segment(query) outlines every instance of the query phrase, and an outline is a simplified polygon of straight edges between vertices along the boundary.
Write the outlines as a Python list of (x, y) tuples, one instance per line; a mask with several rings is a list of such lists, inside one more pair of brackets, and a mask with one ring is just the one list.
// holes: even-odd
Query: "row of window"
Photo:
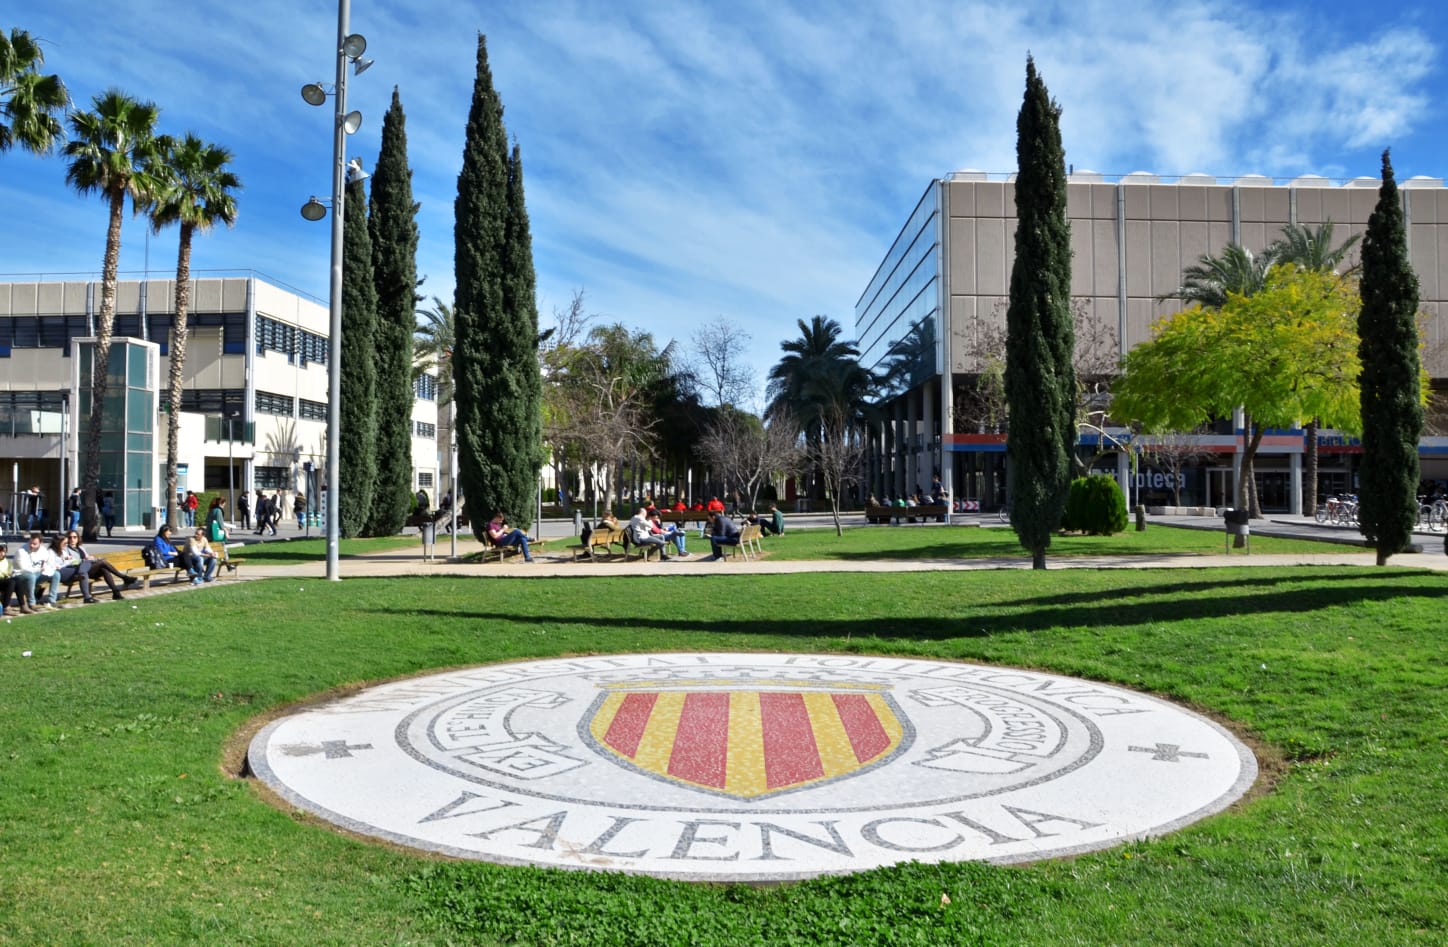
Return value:
[(257, 413), (289, 417), (293, 416), (295, 401), (292, 397), (258, 390), (255, 396), (255, 408)]
[(306, 420), (328, 421), (328, 408), (327, 404), (306, 399), (298, 399), (299, 405), (299, 418)]
[[(12, 349), (61, 348), (69, 356), (71, 339), (93, 335), (86, 315), (20, 315), (0, 318), (0, 357), (11, 357)], [(113, 330), (113, 336), (145, 339), (158, 343), (162, 355), (168, 355), (172, 316), (168, 314), (116, 314)], [(222, 354), (244, 354), (246, 321), (245, 313), (205, 313), (189, 315), (187, 321), (189, 330), (220, 327), (222, 331)]]
[(423, 438), (435, 439), (436, 435), (436, 425), (432, 423), (417, 421), (415, 424), (415, 436)]
[(414, 383), (415, 397), (420, 400), (435, 401), (438, 395), (438, 382), (435, 376), (425, 373), (418, 376)]
[(326, 366), (328, 358), (328, 341), (326, 337), (258, 314), (256, 321), (256, 350), (259, 355), (269, 350), (283, 354), (291, 364), (299, 361), (303, 365), (313, 363)]

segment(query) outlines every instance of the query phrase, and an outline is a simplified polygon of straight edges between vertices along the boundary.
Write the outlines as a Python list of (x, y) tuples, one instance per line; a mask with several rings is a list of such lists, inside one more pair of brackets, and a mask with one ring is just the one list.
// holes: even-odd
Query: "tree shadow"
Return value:
[(506, 622), (627, 629), (653, 626), (664, 632), (757, 635), (804, 638), (880, 638), (914, 641), (934, 641), (1039, 632), (1062, 627), (1127, 628), (1189, 620), (1239, 619), (1282, 614), (1305, 616), (1317, 611), (1370, 602), (1384, 602), (1410, 595), (1435, 598), (1448, 597), (1448, 586), (1419, 588), (1407, 594), (1401, 586), (1380, 584), (1360, 575), (1335, 579), (1336, 585), (1287, 590), (1273, 594), (1231, 594), (1247, 583), (1264, 589), (1274, 583), (1268, 579), (1249, 583), (1232, 582), (1174, 583), (1172, 587), (1178, 596), (1199, 591), (1216, 593), (1184, 600), (1164, 598), (1163, 587), (1142, 588), (1156, 600), (1124, 602), (1103, 599), (1100, 594), (1057, 596), (988, 605), (992, 612), (1002, 607), (1024, 609), (1005, 615), (967, 611), (958, 615), (892, 616), (888, 612), (893, 600), (880, 600), (881, 614), (847, 619), (808, 617), (691, 617), (688, 613), (573, 616), (534, 612), (491, 610), (408, 609), (408, 614), (443, 619), (472, 618), (485, 623)]

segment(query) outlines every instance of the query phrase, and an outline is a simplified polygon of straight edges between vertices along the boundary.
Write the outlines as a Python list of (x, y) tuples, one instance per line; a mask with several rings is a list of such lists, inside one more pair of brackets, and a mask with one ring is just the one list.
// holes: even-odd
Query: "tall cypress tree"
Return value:
[(1369, 220), (1362, 246), (1360, 293), (1362, 302), (1358, 319), (1362, 432), (1361, 496), (1359, 514), (1360, 530), (1376, 550), (1377, 565), (1408, 546), (1417, 514), (1416, 493), (1419, 481), (1418, 445), (1423, 423), (1416, 319), (1419, 300), (1419, 284), (1409, 261), (1403, 211), (1387, 150), (1382, 155), (1382, 182), (1376, 207)]
[[(455, 350), (453, 363), (459, 456), (459, 478), (475, 533), (495, 511), (503, 511), (517, 526), (531, 526), (533, 492), (538, 463), (538, 392), (541, 388), (536, 352), (536, 312), (530, 320), (509, 309), (508, 300), (521, 298), (518, 254), (508, 252), (509, 188), (509, 156), (501, 102), (493, 86), (483, 35), (478, 36), (476, 76), (455, 206)], [(512, 230), (527, 239), (526, 216)], [(529, 304), (531, 308), (531, 251), (528, 257)], [(521, 210), (521, 174), (517, 184)]]
[(507, 495), (530, 499), (535, 496), (538, 472), (545, 459), (542, 446), (542, 382), (538, 351), (538, 316), (536, 304), (536, 283), (529, 221), (524, 194), (523, 171), (520, 148), (515, 142), (510, 153), (508, 165), (504, 255), (503, 300), (510, 326), (508, 362), (516, 371), (516, 395), (510, 404), (503, 406), (509, 415), (509, 424), (516, 433), (516, 459), (503, 474), (508, 480)]
[(361, 535), (370, 512), (376, 468), (376, 422), (375, 367), (377, 294), (373, 278), (372, 248), (367, 225), (367, 197), (362, 181), (347, 184), (344, 205), (344, 262), (342, 292), (341, 436), (339, 446), (339, 533), (346, 538)]
[(1022, 545), (1031, 552), (1034, 569), (1045, 569), (1045, 553), (1060, 522), (1069, 487), (1075, 432), (1074, 334), (1070, 311), (1070, 236), (1066, 213), (1067, 179), (1059, 127), (1060, 111), (1028, 56), (1025, 97), (1018, 116), (1018, 174), (1014, 188), (1018, 222), (1007, 319), (1007, 360), (1004, 378), (1009, 416), (1007, 447), (1012, 524)]
[(390, 107), (383, 120), (379, 158), (372, 178), (369, 221), (377, 302), (375, 349), (376, 381), (376, 472), (370, 514), (364, 531), (369, 535), (393, 535), (401, 530), (412, 504), (412, 407), (414, 400), (411, 368), (416, 316), (416, 255), (418, 232), (415, 216), (418, 206), (413, 200), (407, 154), (405, 115), (395, 86)]

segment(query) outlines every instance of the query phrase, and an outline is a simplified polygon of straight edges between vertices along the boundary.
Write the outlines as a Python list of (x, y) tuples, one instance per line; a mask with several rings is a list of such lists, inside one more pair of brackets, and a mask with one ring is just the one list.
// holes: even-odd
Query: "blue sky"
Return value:
[[(1445, 176), (1448, 9), (1440, 2), (1384, 2), (1376, 12), (1338, 0), (1311, 3), (875, 0), (480, 2), (354, 0), (350, 28), (367, 36), (371, 70), (349, 81), (349, 104), (366, 117), (348, 152), (374, 164), (382, 117), (396, 84), (405, 109), (421, 236), (418, 263), (425, 293), (451, 299), (453, 203), (479, 30), (485, 34), (509, 132), (522, 146), (543, 324), (581, 288), (590, 311), (686, 345), (702, 322), (723, 316), (753, 336), (747, 359), (762, 377), (799, 320), (823, 312), (853, 329), (853, 304), (929, 180), (955, 169), (1014, 170), (1014, 127), (1028, 50), (1062, 107), (1067, 158), (1078, 171), (1348, 176), (1376, 175), (1381, 148), (1392, 146), (1397, 176)], [(191, 131), (233, 150), (244, 185), (237, 227), (197, 239), (196, 270), (247, 269), (320, 297), (327, 293), (329, 227), (299, 217), (301, 203), (330, 189), (330, 107), (310, 108), (298, 95), (301, 84), (334, 78), (335, 4), (254, 0), (244, 3), (132, 0), (102, 19), (88, 0), (54, 0), (7, 12), (0, 29), (21, 26), (46, 42), (47, 70), (61, 73), (81, 107), (109, 86), (159, 104), (163, 132)], [(63, 162), (11, 152), (0, 157), (0, 279), (98, 273), (103, 252), (105, 207), (66, 188)], [(148, 238), (142, 222), (129, 219), (123, 232), (122, 271), (164, 276), (175, 270), (175, 230)]]

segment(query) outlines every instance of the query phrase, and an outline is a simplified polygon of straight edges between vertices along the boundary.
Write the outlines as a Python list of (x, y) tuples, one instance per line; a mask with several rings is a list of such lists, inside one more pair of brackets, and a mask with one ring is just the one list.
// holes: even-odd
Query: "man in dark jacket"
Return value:
[(740, 541), (740, 533), (736, 524), (721, 512), (712, 512), (708, 512), (708, 529), (712, 552), (711, 556), (707, 557), (702, 561), (717, 561), (724, 558), (722, 550), (724, 546), (738, 546)]

